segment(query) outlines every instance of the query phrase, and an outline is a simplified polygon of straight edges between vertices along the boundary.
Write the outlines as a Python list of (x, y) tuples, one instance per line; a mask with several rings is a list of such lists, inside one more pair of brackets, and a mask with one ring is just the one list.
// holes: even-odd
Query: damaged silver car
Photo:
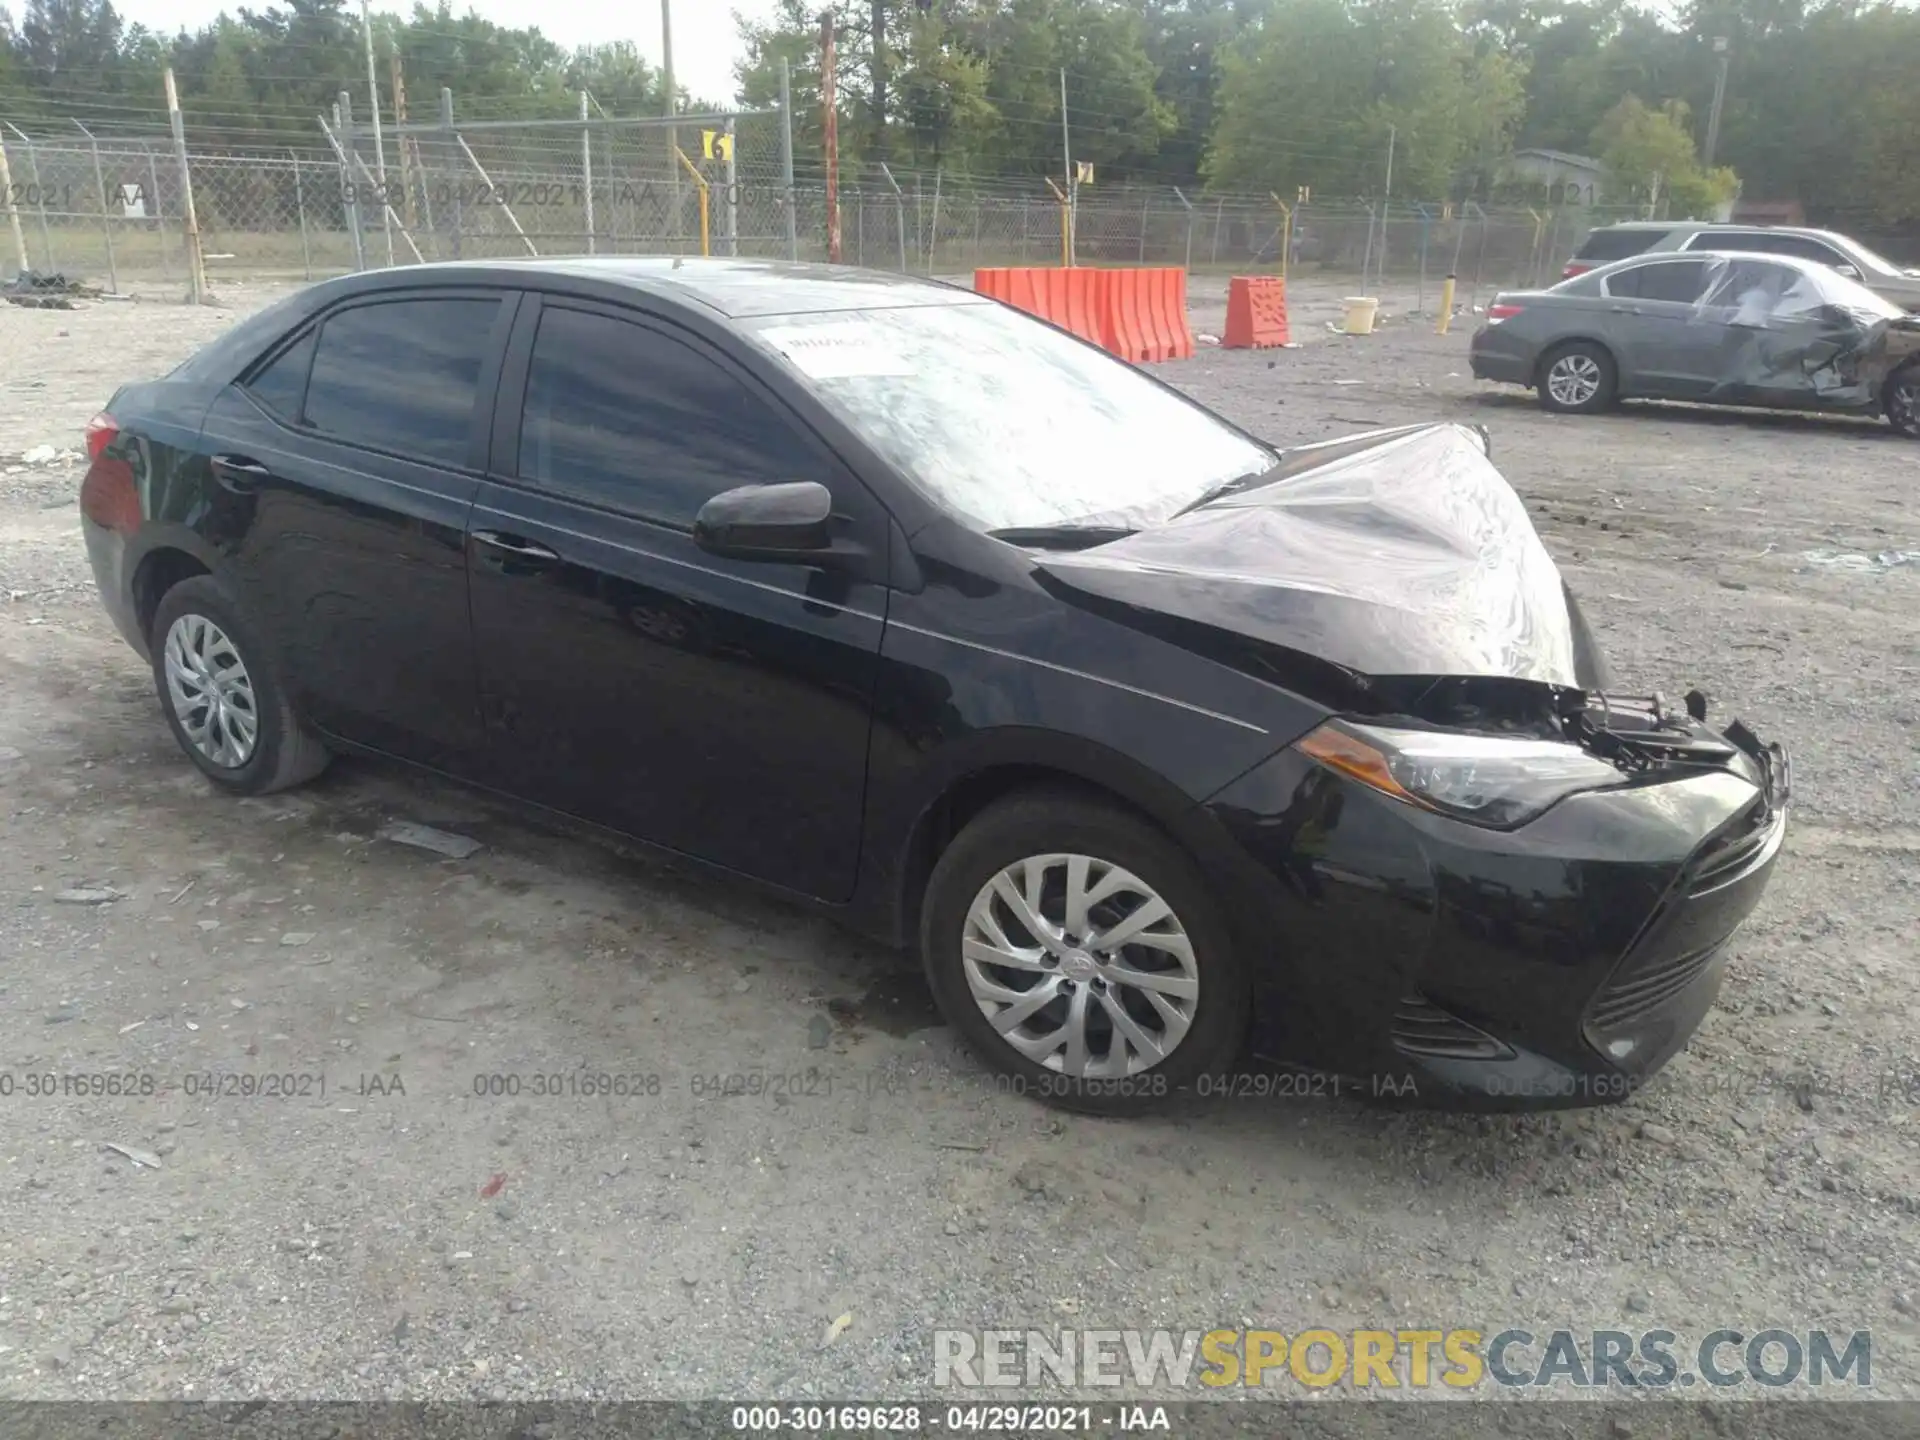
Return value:
[(1897, 431), (1920, 439), (1920, 318), (1827, 266), (1796, 257), (1693, 252), (1636, 257), (1590, 271), (1541, 291), (1497, 294), (1470, 346), (1471, 367), (1477, 378), (1535, 388), (1545, 409), (1573, 413), (1598, 413), (1622, 399), (1658, 399), (1718, 405), (1885, 416)]

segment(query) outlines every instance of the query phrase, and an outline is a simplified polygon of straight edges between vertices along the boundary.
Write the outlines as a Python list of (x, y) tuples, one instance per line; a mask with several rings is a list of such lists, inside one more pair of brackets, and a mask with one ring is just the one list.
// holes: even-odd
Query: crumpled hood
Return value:
[(1359, 449), (1333, 447), (1323, 461), (1310, 451), (1290, 453), (1285, 477), (1092, 550), (1046, 554), (1037, 563), (1060, 586), (1126, 606), (1145, 608), (1301, 652), (1366, 675), (1506, 676), (1577, 687), (1574, 626), (1562, 580), (1514, 490), (1492, 464), (1480, 439), (1463, 425), (1438, 424), (1392, 433)]

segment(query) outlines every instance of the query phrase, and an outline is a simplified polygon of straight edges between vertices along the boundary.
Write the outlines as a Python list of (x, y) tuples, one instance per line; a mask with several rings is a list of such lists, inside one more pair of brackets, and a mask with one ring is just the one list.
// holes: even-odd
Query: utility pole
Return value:
[(1067, 189), (1068, 232), (1067, 259), (1069, 266), (1075, 263), (1075, 234), (1077, 215), (1077, 189), (1071, 151), (1069, 118), (1067, 103), (1066, 71), (1063, 66), (1060, 71), (1060, 86), (1063, 156), (1064, 173)]
[(1725, 37), (1715, 37), (1712, 42), (1713, 51), (1718, 57), (1714, 92), (1710, 112), (1703, 156), (1703, 168), (1711, 168), (1714, 164), (1718, 141), (1723, 103), (1728, 82), (1730, 41)]
[(835, 81), (835, 38), (832, 12), (828, 9), (821, 16), (821, 94), (826, 193), (828, 262), (839, 265), (842, 255), (840, 216), (838, 197), (837, 105)]
[[(677, 110), (672, 40), (671, 0), (660, 0), (662, 32), (662, 67), (665, 104), (664, 114), (671, 118)], [(669, 125), (666, 131), (667, 150), (665, 161), (672, 192), (672, 227), (677, 237), (682, 210), (679, 153), (677, 141), (677, 127)]]
[(1381, 228), (1380, 258), (1378, 275), (1380, 284), (1384, 287), (1384, 273), (1386, 265), (1388, 234), (1390, 226), (1392, 173), (1397, 135), (1397, 126), (1389, 124), (1389, 144), (1387, 152)]
[(409, 230), (416, 229), (418, 224), (413, 180), (418, 169), (417, 156), (410, 157), (409, 153), (411, 142), (404, 132), (407, 116), (402, 59), (397, 47), (390, 56), (390, 84), (392, 89), (395, 125), (401, 133), (398, 140), (398, 157), (403, 198), (403, 222)]
[(884, 143), (890, 73), (885, 36), (886, 0), (870, 0), (873, 147), (876, 155), (886, 155)]
[(373, 133), (376, 149), (375, 173), (381, 201), (387, 263), (390, 269), (394, 264), (391, 211), (387, 204), (385, 163), (380, 99), (378, 89), (368, 0), (361, 0), (363, 33)]

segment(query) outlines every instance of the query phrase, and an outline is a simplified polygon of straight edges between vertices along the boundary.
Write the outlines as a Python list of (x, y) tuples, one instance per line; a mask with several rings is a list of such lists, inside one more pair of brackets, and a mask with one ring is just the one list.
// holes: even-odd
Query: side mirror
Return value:
[(814, 481), (766, 485), (751, 485), (722, 492), (705, 503), (695, 517), (693, 534), (697, 546), (712, 553), (739, 559), (789, 560), (804, 561), (826, 557), (831, 551), (832, 496), (826, 487)]
[(1837, 273), (1849, 279), (1858, 281), (1862, 278), (1861, 273), (1856, 267), (1849, 263), (1839, 263), (1832, 267)]

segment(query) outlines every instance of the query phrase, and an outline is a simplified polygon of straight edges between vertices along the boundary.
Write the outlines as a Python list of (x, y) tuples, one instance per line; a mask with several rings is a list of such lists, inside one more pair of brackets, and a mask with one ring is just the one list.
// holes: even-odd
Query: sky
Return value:
[[(452, 0), (455, 13), (471, 10), (498, 24), (515, 29), (537, 26), (545, 35), (565, 47), (623, 39), (635, 41), (646, 58), (657, 66), (662, 58), (661, 0), (631, 0), (626, 5), (596, 0)], [(676, 79), (681, 89), (697, 98), (724, 103), (735, 97), (733, 65), (743, 55), (734, 14), (761, 21), (772, 15), (774, 0), (671, 0)], [(225, 10), (236, 11), (244, 0), (114, 0), (123, 19), (169, 35), (182, 26), (197, 29)], [(388, 0), (371, 0), (374, 12), (410, 13), (412, 4)], [(271, 0), (252, 0), (250, 8), (272, 9)]]

